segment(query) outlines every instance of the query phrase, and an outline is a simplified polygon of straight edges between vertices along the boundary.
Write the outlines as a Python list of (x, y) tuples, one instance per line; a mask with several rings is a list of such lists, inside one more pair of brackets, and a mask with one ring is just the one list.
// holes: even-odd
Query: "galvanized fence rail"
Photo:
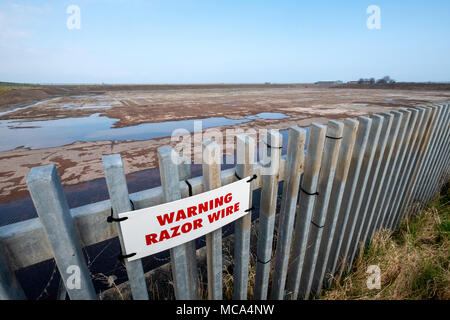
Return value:
[[(114, 222), (119, 213), (148, 207), (202, 193), (236, 181), (240, 177), (257, 175), (251, 182), (251, 190), (261, 189), (258, 224), (252, 223), (250, 213), (234, 222), (233, 283), (233, 299), (247, 299), (252, 291), (254, 299), (305, 299), (319, 295), (323, 287), (328, 287), (335, 276), (350, 266), (379, 229), (395, 230), (403, 219), (418, 213), (450, 179), (450, 115), (448, 102), (438, 105), (401, 109), (389, 112), (340, 121), (330, 120), (327, 126), (314, 123), (310, 126), (306, 150), (306, 130), (298, 127), (290, 127), (286, 155), (282, 156), (282, 135), (271, 129), (265, 137), (265, 155), (260, 163), (255, 160), (256, 140), (246, 135), (237, 135), (236, 140), (237, 167), (221, 171), (220, 164), (222, 157), (220, 146), (215, 141), (205, 141), (202, 146), (203, 176), (192, 178), (189, 159), (181, 158), (178, 165), (172, 160), (179, 157), (170, 146), (157, 149), (162, 186), (129, 194), (120, 155), (103, 156), (103, 165), (110, 199), (76, 208), (69, 209), (55, 165), (31, 168), (26, 182), (39, 217), (0, 227), (0, 299), (23, 299), (27, 298), (15, 274), (16, 271), (53, 258), (62, 279), (61, 299), (67, 293), (70, 299), (97, 299), (89, 268), (84, 258), (83, 248), (118, 237), (123, 248), (120, 224)], [(195, 240), (169, 250), (175, 299), (199, 299), (199, 273)], [(218, 229), (206, 236), (207, 285), (208, 299), (223, 299), (222, 229)], [(124, 260), (133, 299), (138, 300), (150, 299), (141, 260), (130, 261)], [(251, 235), (254, 227), (257, 235), (256, 253), (251, 251)], [(278, 204), (278, 185), (283, 182), (282, 197)], [(250, 265), (252, 253), (256, 256), (256, 266)]]

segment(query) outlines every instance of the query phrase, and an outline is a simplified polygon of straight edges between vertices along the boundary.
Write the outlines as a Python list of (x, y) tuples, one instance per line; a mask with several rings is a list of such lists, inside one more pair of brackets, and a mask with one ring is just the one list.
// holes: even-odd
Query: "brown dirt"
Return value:
[[(275, 120), (258, 120), (233, 126), (244, 130), (263, 128), (285, 129), (292, 125), (307, 126), (312, 122), (326, 123), (328, 119), (339, 119), (387, 111), (395, 108), (422, 105), (450, 100), (450, 91), (359, 89), (348, 89), (323, 87), (311, 85), (208, 85), (202, 86), (94, 86), (77, 87), (73, 86), (61, 86), (48, 89), (30, 89), (23, 97), (29, 98), (31, 90), (36, 94), (35, 99), (58, 98), (27, 109), (23, 109), (0, 116), (0, 120), (15, 119), (24, 119), (29, 121), (88, 116), (95, 113), (100, 113), (104, 116), (117, 119), (115, 127), (131, 126), (143, 123), (214, 117), (226, 117), (236, 119), (262, 112), (278, 112), (290, 115), (289, 119)], [(79, 142), (65, 146), (36, 150), (20, 148), (0, 153), (0, 203), (21, 199), (27, 195), (25, 180), (30, 168), (36, 166), (53, 163), (57, 165), (63, 184), (74, 184), (104, 177), (101, 161), (102, 155), (119, 153), (123, 156), (126, 173), (157, 167), (156, 147), (171, 144), (170, 137), (142, 141), (113, 141)], [(12, 110), (7, 101), (16, 101), (15, 107), (19, 106), (19, 99), (13, 97), (9, 91), (0, 97), (0, 111)], [(61, 107), (65, 104), (72, 104), (76, 107), (105, 105), (112, 106), (108, 109), (70, 109)], [(223, 132), (228, 127), (220, 127)]]

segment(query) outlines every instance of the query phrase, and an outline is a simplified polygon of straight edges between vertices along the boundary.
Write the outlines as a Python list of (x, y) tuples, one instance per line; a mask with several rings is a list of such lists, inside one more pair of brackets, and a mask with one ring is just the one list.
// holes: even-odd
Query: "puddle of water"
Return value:
[[(58, 119), (45, 121), (21, 122), (13, 120), (0, 121), (0, 151), (4, 151), (13, 149), (22, 146), (33, 149), (46, 148), (70, 144), (77, 141), (127, 140), (147, 140), (149, 139), (170, 136), (175, 129), (183, 128), (191, 132), (194, 130), (194, 120), (170, 121), (166, 122), (142, 124), (135, 126), (116, 128), (112, 128), (113, 124), (118, 120), (100, 116), (98, 112), (87, 117)], [(222, 117), (216, 118), (201, 119), (203, 129), (225, 125), (232, 125), (250, 121), (249, 119), (233, 120)]]
[(223, 106), (229, 106), (236, 107), (239, 105), (235, 104), (224, 103)]
[(185, 129), (190, 132), (194, 132), (194, 122), (201, 120), (203, 129), (222, 126), (230, 126), (251, 121), (257, 119), (282, 119), (289, 116), (279, 113), (262, 113), (240, 119), (231, 119), (223, 117), (174, 121), (170, 121), (155, 123), (147, 123), (134, 126), (116, 128), (112, 128), (113, 124), (119, 119), (114, 119), (102, 116), (98, 112), (87, 117), (58, 119), (43, 121), (34, 121), (4, 120), (0, 121), (0, 151), (5, 151), (14, 149), (21, 146), (28, 148), (35, 149), (54, 147), (71, 144), (77, 141), (133, 140), (145, 140), (164, 137), (171, 136), (174, 130), (181, 128)]
[(289, 116), (282, 113), (272, 113), (264, 112), (255, 115), (246, 117), (248, 119), (254, 120), (256, 119), (260, 119), (275, 120), (289, 118)]
[(38, 102), (33, 104), (22, 107), (17, 108), (10, 110), (2, 112), (0, 112), (0, 116), (1, 116), (18, 111), (23, 110), (36, 106), (43, 104), (47, 102), (53, 101), (57, 99), (59, 99), (59, 97), (56, 98), (48, 99), (41, 101)]

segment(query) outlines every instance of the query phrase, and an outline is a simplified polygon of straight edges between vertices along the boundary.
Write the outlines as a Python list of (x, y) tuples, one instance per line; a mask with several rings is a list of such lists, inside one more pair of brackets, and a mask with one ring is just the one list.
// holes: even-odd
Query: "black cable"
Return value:
[(270, 258), (268, 261), (264, 262), (260, 260), (259, 259), (257, 256), (257, 262), (258, 262), (262, 264), (266, 264), (272, 261), (271, 260)]
[[(128, 217), (118, 218), (114, 218), (113, 215), (113, 209), (111, 206), (111, 212), (110, 216), (107, 217), (107, 222), (110, 223), (115, 222), (119, 222), (124, 221), (128, 219)], [(135, 210), (135, 206), (132, 200), (130, 199), (131, 206), (133, 211)]]
[(302, 188), (300, 188), (302, 192), (306, 193), (306, 194), (311, 196), (315, 195), (319, 195), (319, 193), (318, 192), (312, 193), (310, 193), (306, 191)]
[(127, 255), (119, 254), (118, 256), (118, 260), (124, 260), (124, 259), (132, 257), (136, 255), (136, 253), (132, 253)]
[(189, 192), (189, 197), (193, 195), (192, 188), (192, 186), (188, 180), (185, 180), (186, 185), (187, 184)]
[(326, 138), (337, 140), (339, 140), (343, 138), (344, 137), (336, 137), (326, 136)]
[(312, 224), (318, 228), (323, 228), (324, 226), (325, 225), (321, 226), (317, 225), (314, 221), (311, 221)]
[[(246, 181), (249, 183), (254, 180), (257, 179), (257, 175), (256, 174), (252, 174), (254, 175), (248, 180)], [(235, 172), (234, 176), (235, 174), (235, 176), (238, 180), (242, 180), (242, 178), (238, 176), (239, 175)]]
[(263, 142), (268, 146), (266, 147), (272, 148), (276, 148), (281, 149), (284, 147), (280, 146), (282, 147), (276, 147), (272, 146), (265, 141)]

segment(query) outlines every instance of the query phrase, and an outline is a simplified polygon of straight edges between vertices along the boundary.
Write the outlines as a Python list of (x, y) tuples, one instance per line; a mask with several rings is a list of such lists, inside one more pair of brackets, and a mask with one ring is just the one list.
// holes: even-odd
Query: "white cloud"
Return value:
[(47, 8), (30, 5), (26, 5), (14, 3), (12, 3), (4, 7), (7, 9), (5, 10), (10, 12), (14, 17), (19, 18), (25, 18), (27, 19), (31, 17), (36, 17), (41, 15), (45, 13), (46, 9)]
[(7, 44), (11, 44), (15, 41), (30, 37), (32, 35), (32, 31), (25, 26), (43, 13), (43, 9), (33, 6), (27, 6), (13, 3), (11, 4), (7, 4), (1, 7), (0, 8), (0, 41)]

